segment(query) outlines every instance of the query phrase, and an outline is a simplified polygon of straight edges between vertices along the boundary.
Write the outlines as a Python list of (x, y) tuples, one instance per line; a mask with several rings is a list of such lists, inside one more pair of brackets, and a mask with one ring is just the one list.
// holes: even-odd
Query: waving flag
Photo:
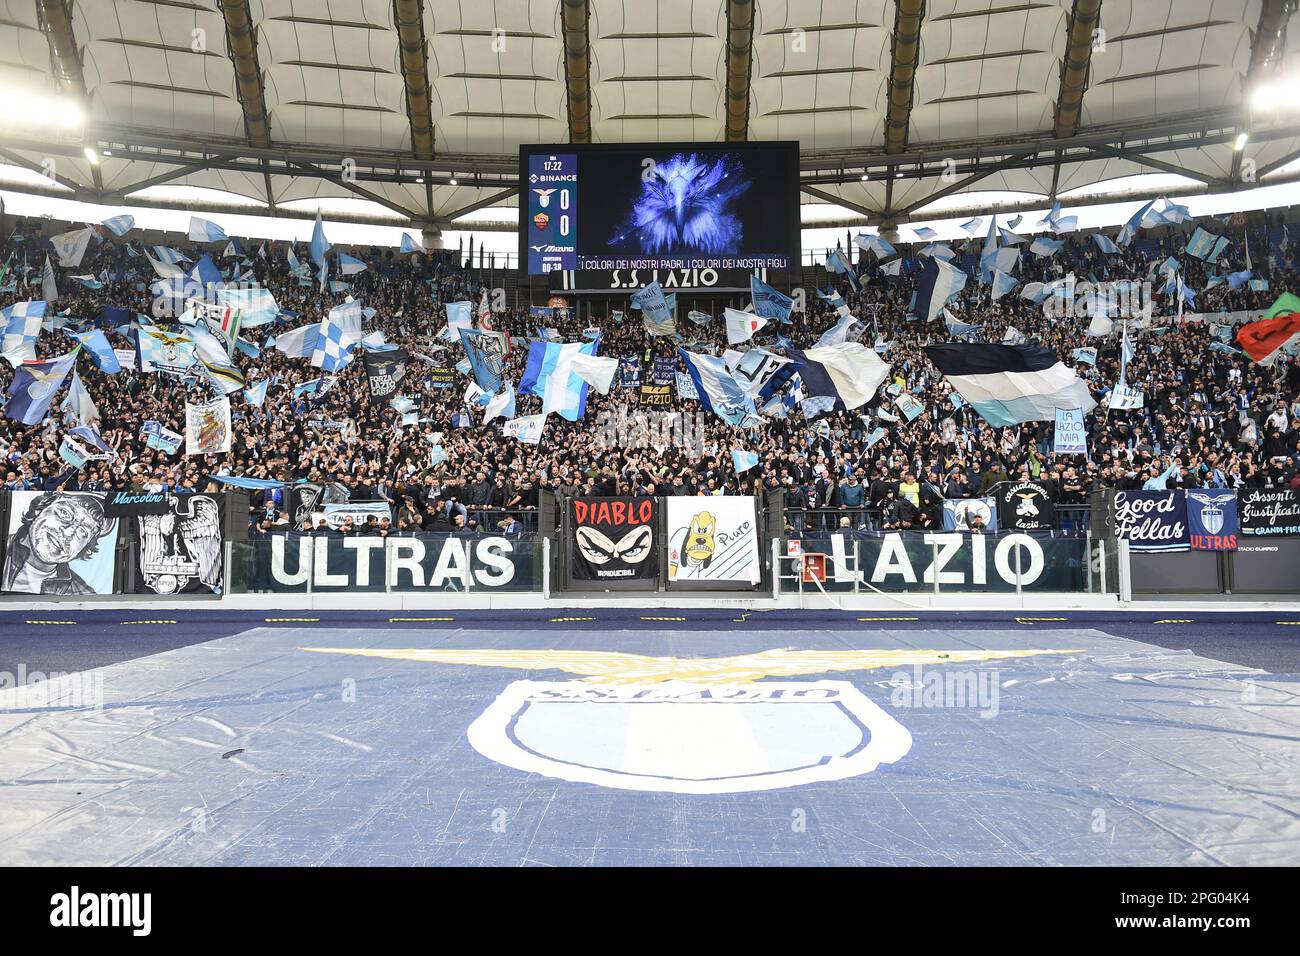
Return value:
[(1026, 242), (1025, 237), (1019, 235), (1007, 228), (998, 227), (998, 231), (1002, 241), (1006, 245), (1016, 245)]
[(243, 389), (246, 401), (250, 404), (258, 407), (262, 406), (265, 400), (269, 384), (269, 379), (263, 379), (258, 382)]
[(239, 324), (241, 328), (251, 328), (269, 324), (275, 320), (279, 312), (279, 308), (272, 294), (265, 288), (258, 288), (217, 289), (217, 297), (221, 304), (236, 311), (240, 317)]
[(845, 342), (836, 345), (805, 350), (793, 350), (791, 354), (798, 368), (804, 399), (827, 397), (833, 399), (835, 407), (851, 410), (869, 402), (890, 373), (890, 367), (878, 357), (873, 349), (869, 349), (856, 342)]
[(1049, 257), (1055, 254), (1064, 244), (1064, 240), (1056, 240), (1043, 236), (1039, 236), (1032, 243), (1030, 247), (1030, 252), (1041, 257)]
[(146, 439), (146, 446), (151, 449), (161, 450), (168, 454), (174, 454), (185, 440), (183, 435), (167, 428), (158, 421), (148, 420), (143, 423), (142, 432)]
[(80, 425), (91, 425), (100, 419), (100, 413), (88, 392), (85, 388), (77, 372), (74, 367), (67, 395), (61, 406), (62, 410), (66, 412)]
[(840, 344), (848, 340), (853, 331), (853, 327), (859, 323), (845, 306), (839, 313), (839, 317), (835, 325), (825, 331), (819, 338), (815, 344), (815, 348), (820, 348)]
[(106, 374), (116, 374), (122, 372), (122, 367), (117, 356), (103, 331), (96, 329), (86, 332), (72, 333), (72, 337), (85, 346), (94, 364)]
[(874, 236), (863, 233), (854, 237), (854, 242), (864, 251), (873, 252), (880, 261), (897, 255), (895, 248), (888, 242), (879, 236)]
[(986, 284), (992, 281), (994, 272), (1000, 268), (998, 256), (999, 250), (996, 229), (996, 215), (991, 217), (988, 232), (980, 256), (980, 263), (981, 283)]
[(122, 237), (134, 227), (134, 218), (130, 215), (120, 215), (104, 220), (102, 224), (118, 237)]
[(327, 317), (320, 325), (315, 348), (311, 355), (310, 361), (312, 365), (330, 373), (338, 372), (352, 361), (354, 348), (359, 338), (346, 330), (342, 324)]
[(755, 332), (761, 329), (768, 323), (768, 319), (749, 313), (729, 308), (725, 308), (725, 318), (728, 344), (734, 345), (749, 340)]
[(227, 241), (228, 237), (222, 228), (213, 222), (197, 217), (191, 217), (188, 230), (188, 238), (194, 242), (210, 242)]
[(932, 258), (926, 262), (917, 279), (914, 313), (927, 322), (933, 320), (947, 301), (960, 292), (965, 285), (967, 276), (965, 272), (940, 259)]
[(174, 249), (163, 246), (152, 246), (153, 254), (151, 258), (157, 259), (158, 261), (170, 264), (177, 264), (183, 262), (191, 261), (188, 257)]
[(223, 394), (227, 395), (246, 387), (246, 381), (242, 372), (232, 365), (201, 359), (202, 364), (213, 387)]
[(777, 319), (783, 322), (789, 318), (793, 304), (793, 299), (751, 275), (751, 296), (755, 313), (766, 319)]
[(739, 426), (756, 412), (753, 398), (746, 395), (741, 385), (727, 368), (723, 359), (707, 355), (688, 352), (684, 349), (679, 349), (679, 354), (685, 364), (703, 408), (711, 412), (730, 425)]
[(399, 253), (418, 253), (424, 250), (406, 233), (403, 231)]
[(759, 462), (759, 457), (756, 453), (746, 450), (733, 449), (731, 453), (734, 471), (739, 475), (757, 466)]
[(340, 253), (338, 259), (340, 272), (344, 275), (351, 275), (364, 271), (369, 267), (361, 260), (346, 254)]
[(80, 266), (90, 240), (94, 233), (94, 227), (87, 227), (51, 237), (49, 241), (59, 259), (59, 265), (64, 268)]
[(1093, 238), (1100, 252), (1108, 255), (1121, 253), (1120, 249), (1113, 240), (1101, 233), (1094, 233)]
[(46, 311), (47, 301), (37, 300), (16, 303), (0, 311), (0, 350), (15, 367), (25, 361), (35, 360), (35, 344), (40, 334)]
[(845, 276), (854, 292), (861, 292), (861, 286), (855, 271), (845, 258), (842, 252), (838, 248), (829, 252), (825, 264), (827, 271)]
[(676, 332), (675, 320), (660, 283), (656, 280), (634, 293), (631, 298), (631, 304), (642, 311), (645, 325), (648, 332), (653, 335), (670, 335)]
[(1032, 344), (1008, 345), (979, 343), (924, 346), (926, 355), (966, 401), (991, 425), (998, 427), (1028, 421), (1055, 420), (1056, 408), (1091, 410), (1097, 406), (1085, 384), (1048, 349)]
[(1254, 362), (1265, 365), (1273, 363), (1283, 350), (1300, 342), (1300, 298), (1285, 292), (1267, 310), (1263, 319), (1245, 325), (1237, 332), (1237, 340)]
[(531, 344), (524, 372), (519, 383), (519, 391), (543, 397), (543, 414), (555, 412), (570, 421), (578, 421), (585, 413), (588, 383), (574, 371), (572, 365), (574, 358), (579, 355), (595, 356), (599, 341), (584, 343), (535, 342)]
[(1123, 226), (1117, 238), (1118, 245), (1126, 247), (1136, 235), (1146, 214), (1153, 206), (1154, 199), (1141, 207)]
[(913, 227), (914, 233), (920, 238), (924, 240), (932, 240), (937, 236), (937, 232), (933, 229), (929, 227)]
[(993, 276), (992, 300), (996, 301), (1016, 287), (1019, 281), (1016, 277), (1005, 272), (997, 271)]
[(571, 358), (571, 370), (601, 394), (608, 394), (618, 367), (618, 359), (611, 357), (603, 357), (579, 353)]
[(498, 417), (503, 417), (510, 420), (516, 415), (516, 395), (514, 387), (511, 383), (506, 382), (502, 391), (491, 397), (486, 406), (483, 421), (484, 425)]
[(57, 277), (54, 268), (48, 255), (46, 255), (42, 273), (42, 294), (47, 301), (56, 301), (58, 297)]
[(25, 425), (36, 425), (43, 421), (59, 389), (73, 366), (80, 345), (71, 352), (52, 360), (24, 363), (16, 368), (8, 393), (9, 399), (3, 410), (6, 416)]
[(314, 225), (310, 247), (312, 260), (320, 267), (324, 267), (326, 253), (330, 250), (331, 246), (324, 234), (321, 216), (318, 210)]
[(1209, 263), (1214, 263), (1228, 244), (1228, 239), (1210, 233), (1198, 225), (1186, 246), (1186, 253)]

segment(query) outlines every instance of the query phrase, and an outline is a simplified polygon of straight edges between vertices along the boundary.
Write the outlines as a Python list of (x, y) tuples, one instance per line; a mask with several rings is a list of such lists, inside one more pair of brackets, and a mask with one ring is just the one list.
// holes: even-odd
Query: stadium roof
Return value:
[[(512, 205), (520, 142), (796, 139), (801, 143), (803, 200), (837, 204), (849, 220), (875, 225), (921, 217), (937, 199), (950, 211), (962, 193), (1024, 193), (1026, 209), (1087, 184), (1145, 173), (1177, 174), (1180, 190), (1161, 175), (1161, 194), (1219, 191), (1300, 176), (1285, 166), (1300, 156), (1300, 102), (1291, 94), (1267, 97), (1285, 75), (1297, 86), (1297, 42), (1285, 29), (1296, 0), (723, 0), (719, 2), (577, 0), (0, 0), (0, 88), (11, 105), (36, 92), (81, 102), (84, 127), (51, 110), (9, 109), (0, 117), (0, 162), (55, 174), (56, 182), (18, 187), (107, 203), (177, 205), (150, 188), (190, 186), (237, 195), (231, 207), (247, 213), (250, 200), (288, 216), (313, 215), (302, 207), (343, 197), (364, 200), (353, 219), (446, 226), (459, 214)], [(199, 199), (193, 208), (221, 209), (222, 202)]]

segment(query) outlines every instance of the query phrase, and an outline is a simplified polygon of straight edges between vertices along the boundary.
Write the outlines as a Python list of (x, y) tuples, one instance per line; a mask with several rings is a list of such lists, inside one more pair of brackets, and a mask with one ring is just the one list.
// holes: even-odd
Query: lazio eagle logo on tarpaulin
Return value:
[(764, 678), (1075, 653), (1079, 650), (772, 650), (721, 658), (675, 658), (586, 650), (301, 648), (313, 652), (424, 662), (536, 670), (560, 670), (583, 678), (569, 681), (514, 680), (468, 728), (468, 743), (483, 756), (505, 766), (558, 779), (626, 790), (703, 794), (762, 791), (854, 777), (903, 758), (913, 745), (909, 730), (847, 680), (769, 681)]

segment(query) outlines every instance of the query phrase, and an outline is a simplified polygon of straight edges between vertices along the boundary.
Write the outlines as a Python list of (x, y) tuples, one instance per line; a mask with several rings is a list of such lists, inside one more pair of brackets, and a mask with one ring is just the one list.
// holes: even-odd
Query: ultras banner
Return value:
[(9, 593), (64, 595), (112, 594), (114, 589), (114, 554), (119, 532), (119, 519), (107, 514), (102, 494), (56, 491), (16, 491), (11, 493), (2, 590)]
[[(1050, 532), (978, 534), (962, 532), (893, 532), (876, 535), (832, 535), (825, 538), (801, 540), (801, 552), (827, 554), (826, 591), (852, 592), (855, 569), (860, 570), (859, 592), (868, 592), (872, 588), (883, 591), (933, 593), (937, 576), (940, 592), (1015, 592), (1018, 572), (1022, 590), (1080, 592), (1087, 590), (1087, 538)], [(1099, 577), (1094, 573), (1093, 584), (1099, 586)]]
[(755, 498), (740, 496), (684, 497), (666, 497), (666, 509), (669, 555), (669, 583), (706, 582), (755, 585), (761, 582), (761, 567)]
[(138, 538), (135, 548), (136, 566), (135, 593), (173, 594), (180, 593), (222, 593), (223, 536), (221, 519), (224, 495), (188, 494), (169, 497), (169, 509), (163, 514), (145, 514), (136, 518)]
[(659, 512), (653, 497), (580, 497), (570, 500), (570, 513), (573, 538), (570, 550), (570, 579), (577, 581), (641, 581), (654, 588), (659, 577), (660, 551), (655, 524)]
[(250, 540), (247, 544), (237, 545), (234, 552), (235, 591), (241, 592), (301, 592), (386, 591), (402, 592), (499, 590), (506, 591), (538, 591), (541, 587), (541, 544), (536, 541), (521, 541), (500, 536), (460, 537), (453, 535), (384, 536), (286, 535)]

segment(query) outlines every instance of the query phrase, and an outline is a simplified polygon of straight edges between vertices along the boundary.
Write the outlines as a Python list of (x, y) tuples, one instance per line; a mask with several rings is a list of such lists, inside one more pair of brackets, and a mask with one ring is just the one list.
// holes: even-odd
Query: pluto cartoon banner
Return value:
[(577, 497), (570, 502), (573, 536), (571, 548), (570, 578), (576, 581), (638, 581), (653, 589), (659, 577), (659, 556), (655, 528), (659, 510), (653, 497)]
[(738, 496), (715, 496), (711, 497), (668, 497), (666, 501), (669, 559), (669, 583), (702, 582), (755, 585), (762, 581), (755, 498)]

